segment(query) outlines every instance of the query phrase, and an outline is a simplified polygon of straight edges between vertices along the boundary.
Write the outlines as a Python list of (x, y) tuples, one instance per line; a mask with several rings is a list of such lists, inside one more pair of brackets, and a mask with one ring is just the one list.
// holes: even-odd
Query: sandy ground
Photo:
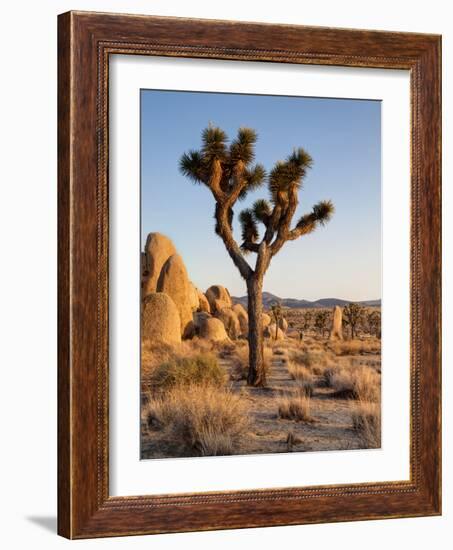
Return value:
[[(244, 381), (231, 382), (233, 392), (241, 392), (243, 399), (247, 402), (251, 428), (235, 454), (265, 454), (287, 452), (299, 452), (356, 449), (363, 448), (360, 438), (352, 428), (351, 414), (356, 402), (331, 397), (333, 390), (316, 386), (311, 399), (311, 422), (303, 422), (278, 418), (278, 399), (297, 390), (297, 384), (290, 376), (284, 359), (274, 354), (266, 388), (249, 388)], [(142, 450), (142, 458), (162, 458), (169, 455), (169, 444), (160, 432), (147, 433), (143, 425)], [(366, 356), (352, 356), (353, 363), (358, 366), (371, 366), (380, 372), (380, 355), (368, 355)], [(231, 359), (220, 359), (222, 367), (229, 373), (232, 367)], [(339, 362), (351, 360), (351, 356), (338, 357)], [(288, 446), (288, 436), (291, 432), (292, 445)]]

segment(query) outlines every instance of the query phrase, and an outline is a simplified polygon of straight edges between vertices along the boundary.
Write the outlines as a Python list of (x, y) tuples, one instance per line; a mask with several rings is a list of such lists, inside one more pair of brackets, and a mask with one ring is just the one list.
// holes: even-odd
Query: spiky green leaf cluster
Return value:
[(242, 161), (246, 165), (250, 164), (255, 158), (254, 146), (257, 139), (257, 134), (254, 129), (241, 127), (238, 131), (237, 138), (231, 143), (230, 150), (230, 158), (232, 162)]
[(248, 192), (262, 185), (266, 177), (265, 168), (259, 164), (252, 166), (255, 155), (254, 149), (257, 138), (255, 130), (248, 128), (240, 128), (236, 137), (228, 147), (226, 133), (219, 128), (210, 125), (202, 132), (202, 146), (200, 150), (192, 150), (182, 155), (179, 165), (181, 173), (196, 183), (209, 184), (213, 164), (216, 160), (220, 164), (221, 172), (221, 189), (226, 192), (230, 191), (233, 185), (233, 180), (238, 168), (242, 179), (246, 184), (239, 197), (242, 201)]
[(253, 214), (256, 220), (266, 225), (271, 217), (272, 211), (271, 204), (270, 206), (269, 202), (263, 199), (258, 199), (253, 205)]
[(210, 125), (202, 131), (202, 154), (204, 159), (209, 163), (215, 160), (225, 160), (227, 152), (226, 148), (227, 134), (221, 129)]
[(329, 200), (325, 201), (321, 201), (317, 203), (317, 204), (313, 206), (313, 214), (316, 219), (316, 221), (323, 225), (330, 220), (334, 212), (334, 207), (333, 203)]
[(311, 157), (302, 147), (294, 150), (292, 154), (288, 156), (286, 160), (277, 162), (269, 175), (269, 189), (273, 203), (278, 203), (278, 197), (279, 193), (286, 193), (293, 186), (300, 187), (308, 169), (312, 166), (313, 162)]
[(241, 225), (241, 229), (243, 244), (243, 248), (247, 244), (256, 242), (259, 236), (257, 225), (253, 214), (252, 210), (246, 209), (241, 212), (239, 216), (239, 220)]
[(323, 225), (329, 221), (332, 216), (334, 212), (334, 207), (332, 201), (321, 201), (313, 206), (311, 213), (303, 215), (299, 220), (296, 225), (297, 228), (307, 231), (315, 229), (316, 225), (319, 224)]

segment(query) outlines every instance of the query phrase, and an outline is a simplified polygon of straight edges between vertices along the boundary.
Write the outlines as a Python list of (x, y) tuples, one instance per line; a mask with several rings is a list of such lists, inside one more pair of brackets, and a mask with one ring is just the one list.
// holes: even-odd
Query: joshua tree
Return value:
[[(313, 165), (310, 155), (301, 148), (297, 149), (283, 161), (277, 162), (268, 175), (261, 164), (252, 165), (257, 134), (253, 129), (240, 128), (235, 139), (228, 145), (225, 131), (210, 125), (202, 132), (202, 146), (200, 150), (193, 150), (183, 154), (180, 160), (180, 171), (193, 181), (208, 187), (215, 199), (215, 231), (222, 239), (228, 253), (247, 285), (249, 325), (249, 367), (247, 384), (256, 386), (266, 384), (263, 363), (262, 295), (263, 279), (272, 259), (288, 240), (292, 241), (311, 232), (328, 221), (333, 212), (333, 204), (329, 201), (322, 201), (316, 204), (309, 213), (303, 215), (292, 227), (292, 221), (298, 205), (298, 193), (308, 169)], [(242, 228), (242, 245), (238, 244), (234, 238), (232, 224), (234, 213), (233, 208), (238, 200), (244, 199), (248, 193), (266, 183), (270, 194), (270, 202), (262, 199), (256, 201), (252, 208), (243, 210), (239, 217)], [(248, 252), (256, 254), (256, 261), (252, 268), (245, 256)], [(261, 237), (258, 228), (259, 224), (264, 225)]]
[(374, 310), (367, 312), (367, 320), (370, 334), (373, 335), (380, 337), (381, 329), (381, 315), (379, 311), (377, 310)]
[(275, 332), (274, 339), (277, 340), (279, 325), (280, 327), (280, 321), (283, 317), (281, 304), (278, 302), (276, 302), (271, 305), (271, 313), (273, 318), (275, 322)]
[(356, 303), (350, 303), (343, 308), (343, 319), (346, 325), (349, 325), (351, 330), (351, 339), (355, 339), (357, 329), (358, 325), (362, 322), (363, 318), (364, 308)]
[(308, 310), (304, 313), (303, 318), (304, 318), (303, 329), (304, 331), (308, 331), (310, 329), (312, 321), (313, 315), (312, 311)]
[(324, 332), (328, 330), (328, 326), (330, 318), (330, 312), (327, 310), (320, 310), (320, 311), (316, 313), (315, 320), (315, 326), (318, 330), (320, 332), (321, 336), (324, 336)]

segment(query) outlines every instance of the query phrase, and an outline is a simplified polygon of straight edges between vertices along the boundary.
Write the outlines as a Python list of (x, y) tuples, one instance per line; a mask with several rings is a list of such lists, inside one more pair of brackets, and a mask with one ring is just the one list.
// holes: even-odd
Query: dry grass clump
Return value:
[(289, 362), (287, 365), (288, 370), (292, 378), (298, 382), (299, 386), (299, 390), (306, 396), (311, 397), (313, 394), (315, 383), (315, 378), (312, 373), (307, 367)]
[[(248, 344), (235, 349), (232, 366), (231, 377), (234, 380), (246, 380), (249, 367), (249, 350)], [(264, 368), (266, 376), (269, 373), (272, 361), (272, 349), (266, 346), (265, 346), (263, 351), (264, 357)]]
[(310, 369), (303, 365), (298, 364), (291, 361), (287, 362), (287, 367), (292, 379), (301, 382), (313, 382), (313, 375)]
[(303, 389), (302, 389), (294, 394), (289, 394), (278, 399), (278, 416), (283, 419), (298, 421), (312, 422), (312, 418), (310, 414), (310, 397), (305, 394)]
[(348, 398), (354, 399), (362, 401), (375, 403), (380, 400), (380, 382), (379, 375), (373, 369), (366, 367), (357, 367), (359, 368), (340, 369), (337, 371), (330, 369), (324, 373), (324, 379), (325, 385), (335, 390), (333, 397)]
[(195, 453), (200, 456), (209, 456), (233, 454), (248, 428), (248, 423), (244, 401), (237, 395), (228, 390), (210, 385), (192, 385), (188, 386), (176, 386), (157, 399), (151, 399), (144, 409), (143, 418), (148, 428), (166, 430), (170, 440), (177, 449), (179, 456), (191, 456)]
[(328, 343), (328, 348), (334, 353), (339, 356), (348, 355), (373, 354), (379, 354), (381, 351), (381, 341), (377, 338), (368, 338), (364, 340), (348, 340)]
[(353, 427), (358, 433), (364, 446), (368, 448), (379, 448), (381, 445), (381, 412), (380, 407), (377, 403), (359, 402), (352, 414)]
[(213, 343), (209, 341), (195, 337), (194, 339), (184, 341), (179, 344), (174, 345), (162, 343), (147, 344), (143, 344), (141, 348), (141, 373), (142, 379), (145, 383), (152, 377), (155, 370), (158, 366), (181, 358), (186, 358), (201, 354), (208, 353), (213, 351)]
[(290, 352), (291, 361), (300, 366), (310, 369), (311, 373), (315, 375), (323, 375), (326, 369), (332, 367), (334, 363), (333, 364), (331, 353), (323, 350), (314, 351), (307, 350), (303, 351), (294, 351)]
[(194, 384), (201, 385), (210, 385), (219, 387), (223, 385), (225, 381), (225, 374), (218, 362), (216, 356), (212, 354), (205, 353), (186, 357), (178, 357), (161, 364), (155, 368), (149, 381), (154, 388), (161, 390), (167, 390), (175, 386), (185, 386)]

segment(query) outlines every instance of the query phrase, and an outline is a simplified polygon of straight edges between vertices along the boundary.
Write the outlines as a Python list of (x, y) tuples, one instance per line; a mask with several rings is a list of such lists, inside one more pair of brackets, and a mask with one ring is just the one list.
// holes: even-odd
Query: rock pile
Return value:
[[(220, 285), (213, 285), (203, 293), (190, 281), (185, 264), (173, 243), (167, 236), (156, 232), (148, 235), (144, 251), (141, 258), (142, 271), (141, 275), (142, 285), (142, 341), (152, 343), (161, 342), (169, 344), (179, 343), (183, 339), (191, 338), (195, 336), (213, 341), (234, 340), (248, 337), (248, 313), (241, 304), (234, 304), (227, 288)], [(263, 312), (263, 333), (271, 338), (275, 338), (275, 324), (271, 324), (271, 317)], [(288, 326), (286, 320), (281, 319), (277, 331), (277, 338), (282, 339)]]

